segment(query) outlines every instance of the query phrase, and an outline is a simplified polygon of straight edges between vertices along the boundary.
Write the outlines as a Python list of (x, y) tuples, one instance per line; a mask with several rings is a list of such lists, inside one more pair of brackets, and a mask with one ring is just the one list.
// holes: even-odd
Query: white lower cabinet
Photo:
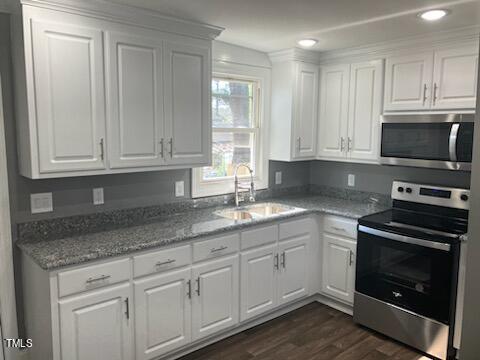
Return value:
[(239, 320), (239, 264), (238, 255), (235, 255), (192, 266), (192, 275), (194, 292), (192, 300), (192, 319), (193, 339), (196, 340), (237, 324)]
[(241, 283), (240, 316), (242, 321), (256, 316), (272, 309), (277, 305), (276, 292), (277, 294), (277, 275), (278, 261), (277, 244), (267, 246), (241, 253)]
[(152, 359), (191, 342), (191, 284), (190, 280), (191, 270), (188, 268), (183, 270), (169, 272), (152, 277), (134, 281), (135, 307), (135, 326), (136, 360)]
[(97, 290), (59, 301), (59, 314), (61, 350), (61, 360), (89, 360), (93, 359), (112, 360), (132, 360), (131, 345), (132, 333), (129, 316), (130, 296), (130, 284), (123, 285)]
[(307, 272), (308, 260), (308, 255), (307, 248), (309, 240), (309, 235), (304, 235), (279, 243), (280, 265), (279, 263), (280, 269), (278, 279), (278, 301), (279, 305), (298, 299), (308, 294), (308, 276)]
[(323, 236), (323, 281), (322, 289), (324, 293), (331, 296), (348, 303), (353, 303), (355, 270), (355, 262), (356, 242), (355, 240), (325, 233)]

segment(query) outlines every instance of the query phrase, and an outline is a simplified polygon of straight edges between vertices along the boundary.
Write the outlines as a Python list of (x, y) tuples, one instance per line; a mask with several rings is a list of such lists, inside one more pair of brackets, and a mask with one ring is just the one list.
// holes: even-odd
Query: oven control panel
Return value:
[(394, 181), (392, 187), (392, 199), (434, 205), (469, 210), (470, 189), (455, 188), (411, 183), (399, 181)]

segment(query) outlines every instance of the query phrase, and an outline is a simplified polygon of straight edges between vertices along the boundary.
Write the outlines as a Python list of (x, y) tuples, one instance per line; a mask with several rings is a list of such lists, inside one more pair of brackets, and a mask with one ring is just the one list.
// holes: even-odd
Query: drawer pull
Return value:
[(346, 230), (343, 228), (332, 226), (332, 229), (339, 231), (345, 232)]
[(100, 275), (102, 276), (95, 277), (91, 277), (86, 280), (87, 285), (88, 284), (91, 284), (99, 281), (103, 281), (108, 279), (112, 277), (109, 275)]
[(209, 251), (212, 253), (215, 253), (221, 251), (222, 251), (228, 248), (227, 246), (221, 246), (217, 248), (213, 248)]
[(158, 262), (154, 265), (158, 267), (160, 267), (161, 266), (170, 264), (175, 262), (177, 260), (173, 259), (166, 259), (168, 260), (162, 262)]

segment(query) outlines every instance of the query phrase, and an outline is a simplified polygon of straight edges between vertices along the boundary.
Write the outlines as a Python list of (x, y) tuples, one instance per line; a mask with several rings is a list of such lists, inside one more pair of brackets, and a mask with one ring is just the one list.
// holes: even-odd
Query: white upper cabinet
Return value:
[(298, 59), (294, 55), (286, 58), (282, 55), (271, 54), (272, 63), (272, 100), (270, 132), (270, 159), (282, 161), (307, 160), (314, 159), (316, 152), (317, 140), (316, 140), (318, 116), (319, 76), (319, 66), (313, 63)]
[(347, 149), (349, 158), (361, 160), (377, 160), (379, 155), (379, 135), (383, 79), (383, 61), (380, 60), (352, 64), (350, 72), (350, 91), (348, 111), (348, 126)]
[(430, 51), (429, 53), (421, 53), (387, 58), (386, 63), (385, 88), (385, 100), (384, 111), (407, 110), (417, 109), (415, 110), (429, 109), (431, 98), (431, 84), (433, 65), (433, 55)]
[(99, 170), (105, 168), (105, 111), (102, 30), (39, 20), (32, 20), (31, 24), (32, 38), (32, 70), (36, 109), (35, 131), (38, 132), (38, 154), (32, 154), (32, 161), (37, 161), (38, 173), (69, 172), (81, 170)]
[(318, 94), (318, 84), (319, 70), (318, 66), (306, 63), (296, 63), (296, 87), (294, 97), (296, 99), (295, 108), (295, 112), (293, 128), (294, 137), (295, 141), (293, 154), (295, 158), (315, 157), (316, 151), (316, 140), (317, 118)]
[(168, 42), (165, 47), (165, 102), (167, 150), (167, 161), (172, 164), (207, 165), (210, 159), (211, 147), (211, 108), (210, 100), (211, 58), (209, 48)]
[[(221, 28), (140, 12), (136, 9), (113, 4), (72, 2), (72, 12), (46, 0), (37, 6), (35, 1), (22, 4), (23, 31), (14, 27), (15, 48), (24, 50), (15, 53), (14, 65), (16, 73), (18, 146), (20, 174), (32, 178), (44, 178), (94, 175), (193, 167), (208, 165), (211, 155), (210, 83), (211, 79), (211, 41), (221, 32)], [(93, 7), (105, 16), (91, 16)], [(136, 22), (149, 25), (140, 27), (125, 24)], [(117, 21), (110, 21), (109, 10)]]
[(321, 89), (318, 144), (318, 155), (319, 159), (368, 162), (377, 162), (379, 154), (379, 132), (382, 101), (383, 75), (383, 59), (357, 63), (325, 66), (321, 69)]
[(453, 110), (457, 109), (474, 110), (476, 103), (477, 73), (478, 67), (478, 48), (475, 44), (470, 46), (455, 47), (428, 52), (394, 56), (387, 58), (386, 66), (384, 111)]
[(163, 164), (164, 149), (163, 145), (164, 139), (163, 82), (162, 78), (163, 66), (162, 41), (143, 37), (135, 37), (124, 34), (110, 33), (107, 38), (109, 74), (110, 86), (108, 91), (110, 108), (109, 117), (109, 159), (111, 168), (127, 167), (158, 166)]
[(433, 77), (433, 91), (432, 108), (437, 109), (468, 108), (475, 108), (476, 100), (478, 65), (478, 50), (472, 47), (462, 47), (464, 48), (451, 49), (435, 52), (435, 65)]
[(344, 158), (346, 146), (346, 135), (348, 123), (348, 105), (350, 72), (350, 65), (343, 65), (322, 66), (321, 73), (320, 110), (319, 118), (318, 151), (320, 157), (335, 158)]

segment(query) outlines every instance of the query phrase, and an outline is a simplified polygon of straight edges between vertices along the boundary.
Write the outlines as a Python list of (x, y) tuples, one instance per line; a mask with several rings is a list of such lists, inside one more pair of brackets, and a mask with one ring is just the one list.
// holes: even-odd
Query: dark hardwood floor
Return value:
[(218, 342), (181, 358), (180, 360), (325, 360), (381, 360), (385, 359), (404, 360), (430, 359), (403, 345), (355, 324), (350, 316), (318, 303), (312, 303), (283, 316)]

